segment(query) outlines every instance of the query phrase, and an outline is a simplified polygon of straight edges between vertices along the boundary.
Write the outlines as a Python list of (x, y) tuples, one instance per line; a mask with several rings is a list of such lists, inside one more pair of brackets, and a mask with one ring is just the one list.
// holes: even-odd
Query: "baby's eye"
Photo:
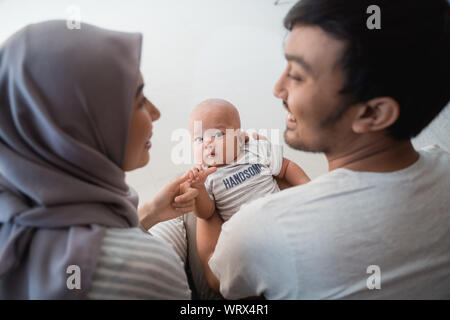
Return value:
[(219, 138), (223, 136), (224, 135), (222, 131), (221, 133), (220, 131), (216, 133), (215, 136), (217, 138)]
[(197, 137), (193, 140), (196, 142), (202, 142), (203, 140), (203, 138), (201, 137)]

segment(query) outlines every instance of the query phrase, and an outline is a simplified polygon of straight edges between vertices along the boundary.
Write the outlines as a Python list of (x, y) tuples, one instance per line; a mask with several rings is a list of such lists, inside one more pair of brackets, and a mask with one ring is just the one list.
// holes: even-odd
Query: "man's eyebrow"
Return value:
[(306, 71), (312, 75), (314, 75), (311, 65), (306, 62), (305, 59), (299, 56), (292, 55), (288, 54), (285, 54), (285, 57), (287, 61), (290, 61), (295, 62), (301, 65)]
[(143, 89), (144, 85), (144, 83), (142, 83), (138, 88), (136, 94), (136, 98), (139, 96)]

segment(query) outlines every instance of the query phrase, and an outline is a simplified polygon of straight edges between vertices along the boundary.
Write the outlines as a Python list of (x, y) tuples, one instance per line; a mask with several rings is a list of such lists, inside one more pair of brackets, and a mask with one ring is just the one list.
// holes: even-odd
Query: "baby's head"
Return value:
[(195, 163), (210, 166), (214, 166), (218, 167), (226, 165), (236, 160), (242, 154), (242, 147), (245, 142), (245, 138), (240, 130), (241, 125), (239, 113), (235, 106), (226, 100), (218, 99), (209, 99), (200, 103), (191, 113), (189, 119), (189, 128), (192, 141)]

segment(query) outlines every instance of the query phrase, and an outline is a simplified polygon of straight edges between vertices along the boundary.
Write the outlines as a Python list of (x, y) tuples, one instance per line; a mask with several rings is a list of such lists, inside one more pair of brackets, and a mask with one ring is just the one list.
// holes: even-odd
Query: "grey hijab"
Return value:
[[(83, 23), (80, 29), (67, 29), (65, 21), (49, 21), (30, 25), (17, 32), (0, 47), (0, 299), (77, 299), (86, 297), (97, 261), (103, 236), (107, 228), (131, 228), (139, 225), (136, 209), (138, 200), (135, 192), (127, 186), (122, 166), (133, 105), (138, 83), (142, 35), (107, 30)], [(67, 280), (74, 273), (67, 267), (71, 265), (79, 266), (81, 276), (81, 289), (68, 289)]]

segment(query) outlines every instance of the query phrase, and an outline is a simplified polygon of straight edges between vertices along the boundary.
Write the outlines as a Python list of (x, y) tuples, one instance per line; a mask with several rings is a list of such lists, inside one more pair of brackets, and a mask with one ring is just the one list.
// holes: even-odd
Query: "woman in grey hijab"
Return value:
[[(8, 39), (0, 48), (0, 299), (64, 299), (101, 298), (189, 298), (190, 294), (182, 263), (170, 247), (142, 231), (137, 213), (138, 197), (126, 184), (124, 171), (142, 167), (148, 162), (152, 124), (161, 114), (143, 95), (140, 70), (141, 35), (107, 30), (83, 23), (80, 29), (68, 30), (65, 21), (50, 21), (27, 26)], [(140, 218), (146, 229), (156, 223), (192, 210), (196, 191), (183, 183), (187, 177), (181, 177), (168, 184), (146, 207), (145, 215)], [(172, 204), (178, 195), (179, 204)]]

